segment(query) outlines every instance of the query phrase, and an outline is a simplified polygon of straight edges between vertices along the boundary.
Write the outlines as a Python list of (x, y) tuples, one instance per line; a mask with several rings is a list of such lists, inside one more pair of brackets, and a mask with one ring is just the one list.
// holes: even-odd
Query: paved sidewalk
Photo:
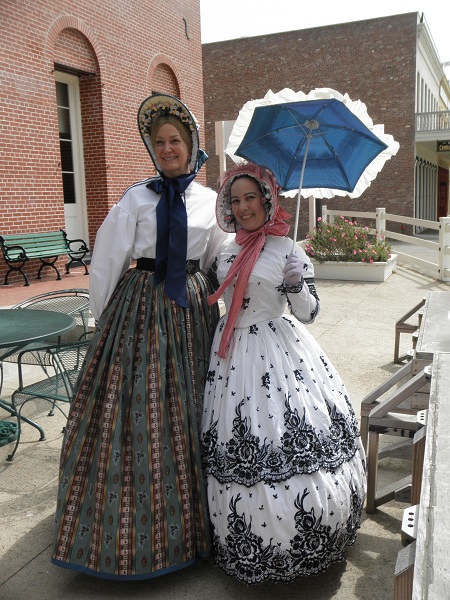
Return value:
[[(346, 561), (331, 568), (319, 577), (298, 580), (288, 585), (267, 583), (254, 587), (247, 587), (227, 577), (209, 561), (200, 561), (192, 567), (171, 575), (134, 583), (104, 581), (57, 568), (49, 563), (59, 455), (62, 438), (63, 419), (58, 416), (50, 418), (36, 406), (36, 414), (42, 414), (40, 421), (46, 430), (47, 440), (38, 443), (34, 430), (24, 427), (24, 438), (12, 463), (7, 463), (8, 446), (0, 447), (0, 598), (6, 600), (27, 600), (30, 596), (44, 600), (162, 599), (187, 600), (242, 600), (285, 600), (293, 598), (297, 600), (389, 600), (393, 597), (395, 560), (401, 547), (400, 532), (402, 514), (405, 504), (391, 502), (383, 506), (373, 515), (365, 515), (355, 546), (348, 549)], [(392, 364), (395, 322), (430, 290), (450, 290), (450, 286), (400, 265), (387, 281), (382, 283), (364, 283), (317, 280), (316, 285), (322, 301), (322, 310), (317, 322), (309, 327), (344, 379), (357, 414), (362, 398), (399, 367)], [(54, 288), (88, 287), (88, 277), (74, 272), (59, 282), (48, 280), (25, 287), (17, 285), (6, 288), (0, 285), (0, 306), (8, 306), (28, 297)], [(408, 458), (402, 457), (384, 460), (379, 473), (384, 482), (396, 479), (408, 466)], [(6, 365), (5, 395), (14, 388), (14, 365)], [(411, 348), (411, 341), (403, 335), (401, 353)], [(6, 418), (4, 412), (0, 410), (0, 418)]]

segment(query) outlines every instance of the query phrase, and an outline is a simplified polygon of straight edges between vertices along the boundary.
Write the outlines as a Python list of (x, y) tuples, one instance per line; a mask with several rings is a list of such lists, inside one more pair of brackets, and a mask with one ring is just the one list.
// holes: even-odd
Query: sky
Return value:
[(314, 0), (307, 2), (303, 0), (233, 0), (200, 0), (201, 14), (202, 43), (206, 43), (287, 31), (298, 30), (413, 12), (423, 12), (442, 63), (450, 61), (450, 2), (446, 0), (368, 0)]

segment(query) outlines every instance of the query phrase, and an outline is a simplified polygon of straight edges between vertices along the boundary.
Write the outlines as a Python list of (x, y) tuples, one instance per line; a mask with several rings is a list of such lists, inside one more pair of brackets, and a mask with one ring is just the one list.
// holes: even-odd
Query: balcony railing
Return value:
[(436, 132), (450, 130), (450, 111), (440, 111), (436, 112), (420, 113), (416, 114), (416, 132)]

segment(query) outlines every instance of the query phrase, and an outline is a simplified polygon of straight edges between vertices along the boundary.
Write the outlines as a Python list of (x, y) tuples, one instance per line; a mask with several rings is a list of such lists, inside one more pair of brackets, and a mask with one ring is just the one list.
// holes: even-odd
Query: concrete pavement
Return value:
[[(29, 427), (24, 427), (24, 438), (12, 463), (6, 463), (9, 446), (0, 447), (0, 599), (5, 600), (27, 600), (32, 597), (48, 600), (132, 599), (221, 600), (247, 599), (270, 600), (289, 599), (304, 600), (388, 600), (393, 598), (395, 561), (401, 546), (400, 532), (402, 512), (406, 505), (398, 502), (388, 502), (373, 515), (364, 515), (363, 523), (355, 545), (348, 549), (345, 562), (334, 566), (320, 576), (298, 580), (290, 584), (264, 584), (249, 588), (226, 576), (208, 560), (200, 561), (194, 566), (171, 575), (135, 583), (106, 581), (60, 569), (51, 565), (50, 558), (59, 453), (62, 440), (63, 418), (58, 415), (48, 419), (44, 408), (37, 406), (30, 409), (38, 415), (47, 435), (47, 441), (37, 442), (36, 432)], [(402, 266), (398, 266), (397, 271), (382, 283), (317, 280), (316, 285), (323, 306), (317, 321), (310, 329), (339, 371), (346, 384), (356, 413), (363, 397), (399, 367), (392, 364), (395, 322), (430, 290), (450, 290), (450, 286)], [(6, 306), (55, 287), (88, 287), (88, 277), (74, 273), (58, 282), (48, 279), (25, 288), (20, 285), (0, 289), (0, 306)], [(380, 466), (381, 483), (390, 482), (407, 473), (410, 458), (400, 455), (398, 459), (385, 459)], [(15, 387), (15, 367), (7, 364), (4, 397)], [(411, 348), (411, 340), (402, 335), (401, 353)], [(0, 419), (8, 417), (0, 410)]]

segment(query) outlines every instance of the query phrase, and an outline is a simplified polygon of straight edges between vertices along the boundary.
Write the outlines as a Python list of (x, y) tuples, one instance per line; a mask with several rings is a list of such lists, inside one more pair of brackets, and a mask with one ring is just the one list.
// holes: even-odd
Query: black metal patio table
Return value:
[[(0, 362), (12, 355), (26, 348), (29, 344), (59, 335), (73, 329), (76, 325), (76, 319), (68, 314), (44, 310), (36, 310), (10, 309), (0, 309)], [(17, 416), (15, 409), (10, 402), (0, 398), (0, 407), (11, 414)], [(22, 415), (23, 420), (37, 429), (43, 437), (44, 433), (40, 426)], [(11, 423), (7, 421), (0, 421), (0, 428), (8, 429)]]

